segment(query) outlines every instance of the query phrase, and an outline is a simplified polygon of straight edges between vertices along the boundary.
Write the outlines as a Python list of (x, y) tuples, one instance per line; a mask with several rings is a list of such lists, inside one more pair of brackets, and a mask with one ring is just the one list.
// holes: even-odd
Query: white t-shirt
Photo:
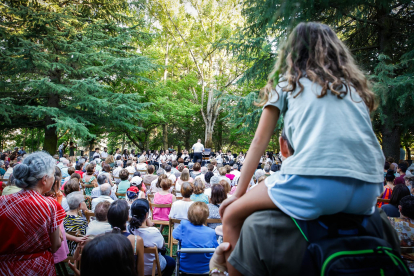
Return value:
[(104, 159), (106, 159), (108, 157), (108, 153), (104, 151), (104, 152), (101, 153), (101, 157)]
[[(148, 227), (146, 228), (139, 228), (134, 231), (134, 235), (138, 235), (143, 239), (144, 243), (144, 247), (152, 247), (156, 246), (159, 249), (163, 248), (164, 243), (164, 239), (160, 232), (157, 228), (153, 227)], [(155, 258), (155, 254), (144, 254), (144, 275), (152, 275), (153, 262)], [(164, 257), (159, 252), (159, 256), (160, 266), (161, 270), (164, 270), (166, 266), (166, 262)]]
[(86, 235), (90, 235), (95, 236), (100, 234), (104, 234), (106, 231), (110, 231), (112, 230), (112, 226), (106, 221), (102, 222), (95, 220), (89, 223), (87, 228), (86, 231)]
[(201, 153), (204, 149), (204, 147), (201, 143), (197, 142), (198, 143), (194, 144), (192, 148), (195, 153)]
[(114, 156), (114, 159), (117, 160), (117, 157), (122, 155), (118, 154), (120, 153), (116, 153)]
[(177, 182), (176, 181), (176, 177), (173, 173), (169, 172), (171, 173), (166, 173), (166, 174), (169, 180), (170, 179), (172, 182), (173, 183)]
[(163, 162), (162, 163), (166, 161), (167, 159), (166, 155), (160, 155), (159, 160), (161, 161), (159, 162)]
[(189, 158), (189, 155), (187, 154), (182, 154), (181, 157), (185, 162), (186, 158)]
[(285, 160), (281, 168), (281, 174), (316, 176), (327, 176), (350, 177), (372, 183), (383, 182), (383, 167), (385, 159), (378, 141), (373, 131), (368, 108), (353, 87), (349, 88), (347, 95), (340, 99), (329, 91), (327, 95), (321, 98), (317, 98), (322, 89), (320, 85), (306, 78), (301, 78), (300, 81), (304, 88), (301, 94), (297, 95), (300, 88), (299, 85), (293, 93), (283, 92), (281, 88), (287, 85), (284, 81), (276, 87), (278, 95), (273, 91), (269, 101), (264, 107), (272, 105), (278, 108), (284, 120), (284, 127), (287, 138), (294, 150), (294, 154)]
[(99, 159), (100, 157), (100, 153), (95, 152), (93, 155), (93, 159), (94, 158), (97, 156)]
[(178, 219), (188, 219), (188, 210), (191, 205), (194, 202), (192, 201), (186, 201), (178, 200), (173, 203), (171, 209), (169, 216), (169, 218)]

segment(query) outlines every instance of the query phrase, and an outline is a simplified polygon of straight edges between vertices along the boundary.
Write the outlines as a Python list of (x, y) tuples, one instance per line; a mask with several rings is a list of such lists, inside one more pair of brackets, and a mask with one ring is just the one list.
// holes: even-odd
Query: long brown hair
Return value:
[(341, 99), (347, 95), (350, 87), (353, 87), (371, 112), (376, 108), (375, 101), (375, 95), (371, 90), (371, 86), (363, 73), (356, 64), (349, 50), (329, 26), (320, 23), (310, 22), (308, 23), (301, 23), (295, 27), (282, 47), (280, 51), (278, 59), (270, 76), (267, 84), (260, 92), (261, 100), (257, 105), (262, 106), (269, 100), (271, 93), (275, 90), (274, 83), (280, 81), (286, 81), (288, 85), (281, 87), (284, 92), (295, 92), (297, 84), (300, 88), (299, 92), (294, 95), (295, 98), (302, 93), (304, 88), (299, 79), (305, 77), (322, 86), (322, 92), (316, 97), (321, 98), (327, 95), (328, 89), (334, 95)]

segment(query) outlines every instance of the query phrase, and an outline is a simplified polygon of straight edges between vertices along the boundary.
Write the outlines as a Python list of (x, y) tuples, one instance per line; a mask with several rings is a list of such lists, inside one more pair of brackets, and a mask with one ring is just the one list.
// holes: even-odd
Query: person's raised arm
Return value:
[(280, 110), (276, 107), (272, 106), (267, 106), (263, 111), (255, 134), (254, 138), (251, 143), (248, 154), (243, 163), (243, 166), (236, 191), (233, 196), (225, 200), (220, 207), (219, 212), (222, 218), (226, 207), (246, 193), (248, 186), (253, 175), (261, 158), (262, 154), (266, 149), (269, 143), (271, 137), (273, 133), (280, 114)]

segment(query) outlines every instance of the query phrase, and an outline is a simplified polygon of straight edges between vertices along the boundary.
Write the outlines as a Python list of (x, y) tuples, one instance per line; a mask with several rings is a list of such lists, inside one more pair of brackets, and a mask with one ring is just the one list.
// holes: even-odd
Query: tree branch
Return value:
[(371, 46), (356, 48), (350, 50), (351, 52), (356, 51), (360, 51), (374, 49), (379, 48), (379, 45), (374, 45), (376, 46)]

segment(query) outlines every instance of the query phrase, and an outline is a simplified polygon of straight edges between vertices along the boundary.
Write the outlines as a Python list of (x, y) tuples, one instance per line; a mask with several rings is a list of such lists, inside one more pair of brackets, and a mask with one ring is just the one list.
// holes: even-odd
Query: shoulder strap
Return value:
[(134, 251), (134, 255), (136, 255), (137, 239), (137, 236), (135, 235), (134, 234), (135, 238)]

